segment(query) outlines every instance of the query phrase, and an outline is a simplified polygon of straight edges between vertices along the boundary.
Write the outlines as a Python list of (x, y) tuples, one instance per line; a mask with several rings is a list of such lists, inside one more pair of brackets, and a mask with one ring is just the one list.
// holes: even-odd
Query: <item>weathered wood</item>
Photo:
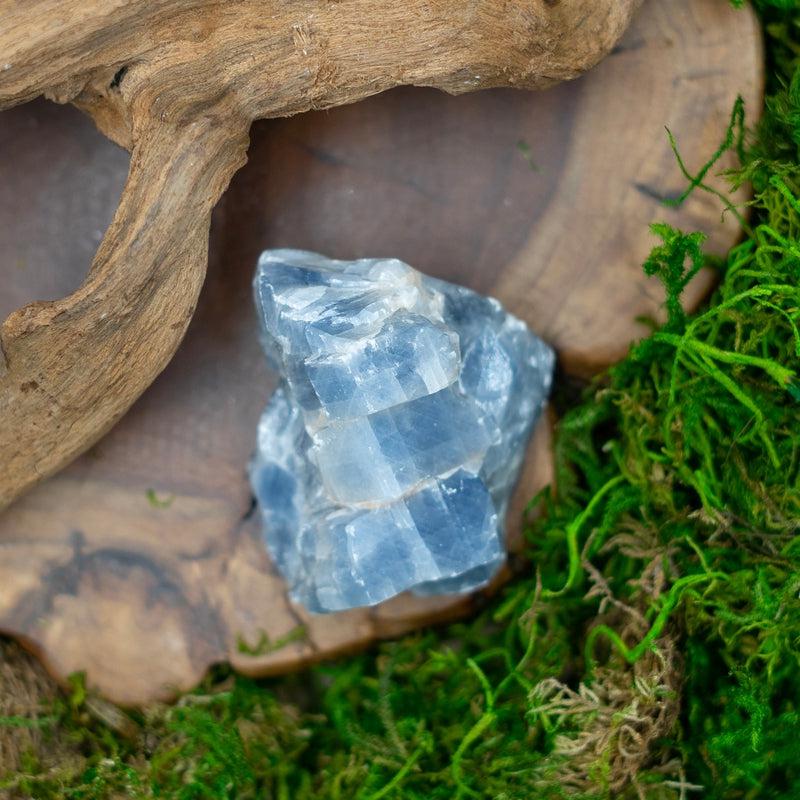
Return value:
[(95, 0), (66, 5), (58, 0), (0, 0), (0, 109), (44, 94), (87, 110), (106, 134), (132, 151), (130, 175), (115, 218), (97, 254), (87, 281), (76, 293), (54, 303), (31, 305), (11, 315), (0, 328), (0, 507), (77, 456), (104, 434), (167, 364), (183, 336), (205, 275), (209, 212), (243, 161), (250, 121), (349, 103), (400, 84), (433, 86), (455, 94), (494, 86), (539, 88), (579, 74), (600, 59), (619, 38), (640, 0), (518, 0), (441, 0), (398, 3), (394, 0), (322, 0), (220, 2), (216, 0), (141, 0), (129, 3)]
[[(676, 133), (690, 167), (699, 166), (718, 144), (737, 92), (752, 111), (760, 106), (760, 44), (755, 17), (717, 0), (650, 0), (614, 54), (583, 79), (536, 95), (501, 90), (453, 98), (429, 90), (401, 89), (334, 111), (263, 122), (254, 126), (248, 165), (235, 177), (213, 218), (208, 279), (186, 340), (168, 368), (109, 435), (67, 469), (29, 493), (0, 516), (0, 627), (24, 639), (61, 679), (74, 670), (86, 670), (90, 684), (119, 702), (140, 703), (190, 687), (211, 664), (227, 659), (251, 674), (282, 671), (442, 618), (476, 609), (483, 599), (420, 601), (403, 598), (376, 609), (313, 618), (290, 606), (258, 540), (245, 473), (259, 414), (274, 384), (256, 340), (250, 284), (256, 257), (264, 247), (305, 246), (341, 257), (395, 254), (426, 271), (498, 296), (556, 344), (568, 371), (583, 371), (622, 352), (644, 329), (634, 318), (657, 312), (663, 295), (641, 276), (641, 263), (653, 243), (646, 224), (656, 218), (710, 233), (712, 250), (723, 253), (739, 235), (735, 225), (720, 222), (719, 206), (699, 196), (679, 210), (663, 208), (656, 197), (679, 191), (684, 185), (665, 138), (665, 123)], [(0, 154), (14, 153), (0, 164), (0, 310), (76, 288), (84, 278), (86, 254), (108, 220), (126, 173), (126, 155), (104, 142), (71, 110), (41, 104), (0, 114)], [(543, 439), (533, 448), (510, 522), (518, 526), (520, 505), (550, 476), (548, 447)], [(263, 630), (275, 641), (296, 628), (305, 624), (308, 636), (272, 654), (248, 656), (236, 648), (239, 635), (254, 645)], [(703, 275), (688, 291), (695, 304), (711, 279)], [(162, 509), (147, 501), (148, 488), (170, 503)], [(534, 170), (517, 144), (528, 143)]]

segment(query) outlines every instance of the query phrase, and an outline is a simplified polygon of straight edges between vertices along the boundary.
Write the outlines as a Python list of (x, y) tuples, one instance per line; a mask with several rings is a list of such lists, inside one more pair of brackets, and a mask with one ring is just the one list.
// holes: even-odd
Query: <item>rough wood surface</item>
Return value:
[[(570, 372), (618, 356), (643, 329), (634, 318), (658, 311), (661, 294), (641, 276), (640, 265), (653, 242), (646, 223), (657, 218), (709, 232), (714, 250), (727, 250), (739, 233), (728, 223), (721, 225), (718, 206), (699, 196), (680, 210), (665, 209), (656, 199), (684, 186), (666, 142), (665, 123), (677, 134), (689, 165), (696, 166), (716, 147), (737, 92), (756, 110), (760, 97), (760, 42), (754, 17), (717, 0), (650, 0), (614, 54), (585, 78), (538, 95), (501, 90), (454, 98), (430, 90), (398, 89), (353, 106), (256, 124), (247, 166), (235, 177), (213, 218), (208, 280), (186, 340), (164, 373), (106, 438), (62, 473), (33, 490), (0, 516), (0, 626), (38, 651), (58, 678), (85, 669), (90, 683), (117, 701), (138, 703), (188, 688), (215, 662), (230, 659), (239, 669), (258, 675), (287, 669), (481, 605), (481, 596), (462, 602), (397, 600), (374, 610), (311, 619), (285, 602), (283, 583), (273, 574), (258, 540), (244, 468), (252, 447), (256, 421), (273, 385), (256, 341), (250, 283), (257, 253), (266, 246), (305, 246), (341, 257), (396, 253), (427, 272), (497, 295), (557, 344)], [(76, 112), (41, 102), (0, 114), (0, 154), (14, 153), (0, 163), (0, 314), (33, 299), (59, 297), (81, 284), (88, 261), (124, 185), (128, 156), (99, 137)], [(542, 438), (533, 448), (514, 512), (549, 476), (547, 446)], [(237, 651), (238, 636), (255, 645), (263, 630), (274, 642), (298, 627), (304, 623), (308, 636), (275, 653), (252, 657)], [(709, 285), (705, 275), (689, 291), (693, 303)], [(148, 489), (169, 505), (157, 508), (147, 498)], [(520, 140), (530, 146), (531, 169)]]
[(30, 306), (11, 315), (0, 328), (0, 507), (77, 456), (104, 434), (167, 364), (187, 329), (205, 273), (210, 212), (233, 174), (244, 163), (250, 121), (350, 103), (399, 84), (429, 85), (455, 94), (493, 86), (540, 88), (581, 73), (612, 49), (640, 0), (517, 0), (410, 0), (298, 0), (289, 3), (278, 0), (140, 0), (128, 3), (94, 0), (66, 5), (58, 0), (0, 0), (0, 109), (44, 95), (87, 109), (103, 132), (132, 151), (130, 174), (117, 212), (81, 289), (58, 302)]

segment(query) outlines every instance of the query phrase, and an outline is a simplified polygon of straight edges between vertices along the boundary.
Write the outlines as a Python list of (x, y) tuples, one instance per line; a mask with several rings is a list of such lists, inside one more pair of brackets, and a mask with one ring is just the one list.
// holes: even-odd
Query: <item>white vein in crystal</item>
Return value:
[(284, 380), (262, 414), (250, 476), (264, 522), (265, 539), (273, 559), (289, 585), (291, 596), (315, 613), (376, 604), (408, 589), (422, 595), (470, 591), (488, 582), (504, 561), (503, 522), (533, 424), (541, 413), (551, 385), (554, 356), (550, 348), (492, 298), (425, 276), (397, 259), (365, 259), (346, 263), (305, 251), (278, 250), (262, 253), (254, 283), (263, 341), (270, 362), (281, 371)]

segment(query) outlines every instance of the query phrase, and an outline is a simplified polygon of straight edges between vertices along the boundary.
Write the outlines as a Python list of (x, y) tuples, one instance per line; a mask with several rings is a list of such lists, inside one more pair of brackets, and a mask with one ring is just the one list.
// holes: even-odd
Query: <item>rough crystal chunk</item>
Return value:
[(262, 253), (255, 280), (255, 295), (267, 357), (284, 377), (259, 421), (256, 453), (250, 467), (251, 482), (263, 516), (266, 543), (294, 598), (312, 611), (325, 612), (378, 603), (408, 589), (423, 595), (470, 591), (488, 582), (504, 561), (503, 525), (510, 495), (518, 476), (529, 435), (550, 391), (554, 352), (492, 298), (423, 275), (397, 259), (337, 261), (305, 251), (278, 250)]

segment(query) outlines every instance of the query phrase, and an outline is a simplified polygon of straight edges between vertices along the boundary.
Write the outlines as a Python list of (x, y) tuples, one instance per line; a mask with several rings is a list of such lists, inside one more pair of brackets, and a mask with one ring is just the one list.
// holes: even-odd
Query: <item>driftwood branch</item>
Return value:
[(72, 102), (92, 115), (101, 131), (131, 151), (130, 173), (117, 213), (98, 251), (84, 285), (67, 299), (32, 304), (12, 314), (0, 327), (0, 508), (84, 451), (118, 420), (170, 360), (191, 318), (205, 272), (210, 212), (235, 171), (244, 163), (250, 121), (349, 103), (400, 84), (432, 86), (454, 94), (498, 85), (535, 89), (578, 76), (608, 52), (623, 32), (640, 0), (215, 0), (141, 0), (127, 3), (110, 0), (0, 0), (0, 109), (45, 95), (59, 102)]

